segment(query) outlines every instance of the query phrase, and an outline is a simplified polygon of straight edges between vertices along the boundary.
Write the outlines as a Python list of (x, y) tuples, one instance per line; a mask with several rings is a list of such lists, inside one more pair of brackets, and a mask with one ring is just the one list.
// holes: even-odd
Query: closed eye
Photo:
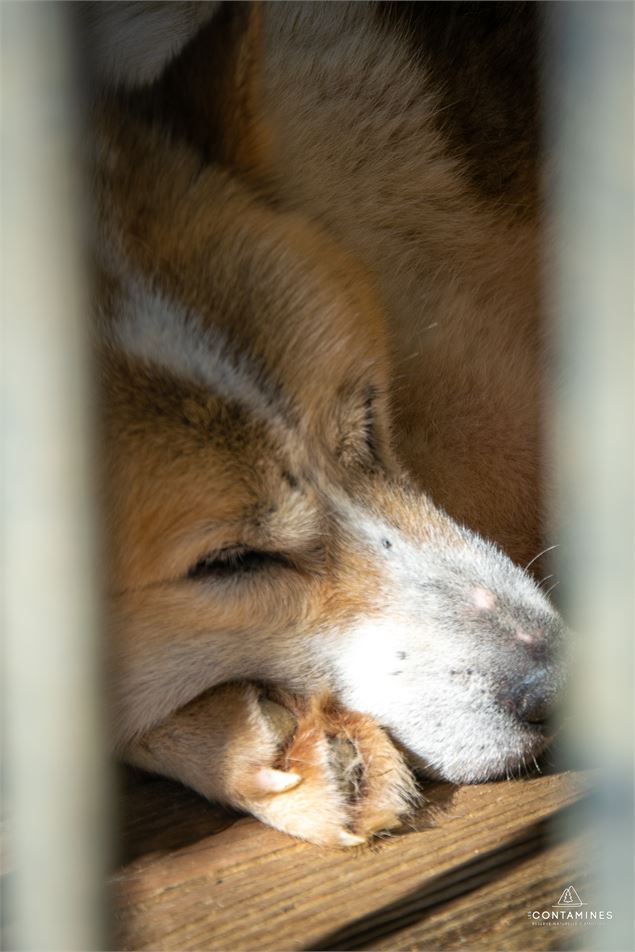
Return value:
[(203, 557), (188, 570), (187, 577), (194, 580), (211, 579), (219, 579), (259, 572), (272, 567), (292, 567), (291, 561), (280, 553), (246, 549), (238, 547), (234, 547), (217, 552), (208, 554)]

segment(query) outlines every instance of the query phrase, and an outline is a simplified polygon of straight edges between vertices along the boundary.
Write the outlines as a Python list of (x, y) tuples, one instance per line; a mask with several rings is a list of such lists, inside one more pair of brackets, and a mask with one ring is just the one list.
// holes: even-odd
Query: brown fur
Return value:
[[(353, 51), (321, 89), (320, 41), (294, 61), (296, 38), (311, 37), (315, 5), (298, 6), (283, 25), (257, 5), (233, 5), (202, 30), (153, 88), (103, 97), (97, 122), (96, 190), (100, 223), (97, 293), (104, 406), (103, 442), (104, 505), (109, 541), (109, 579), (116, 741), (128, 760), (188, 782), (204, 794), (241, 806), (274, 825), (320, 843), (349, 845), (395, 823), (413, 801), (413, 786), (400, 754), (370, 717), (347, 710), (331, 699), (330, 674), (318, 659), (322, 626), (338, 632), (379, 614), (387, 583), (379, 563), (334, 517), (334, 506), (356, 505), (413, 545), (462, 552), (466, 537), (443, 511), (501, 545), (518, 562), (535, 556), (542, 538), (539, 484), (542, 376), (535, 224), (477, 196), (444, 139), (434, 84), (423, 82), (431, 60), (416, 65), (383, 24), (377, 61), (377, 16), (345, 7)], [(192, 375), (142, 355), (148, 339), (140, 333), (127, 348), (118, 338), (131, 306), (130, 275), (143, 275), (146, 298), (182, 331), (195, 314), (203, 334), (223, 335), (225, 372), (241, 377), (241, 360), (250, 365), (244, 398), (209, 388), (191, 354)], [(251, 583), (200, 586), (191, 575), (202, 558), (234, 546), (282, 555)], [(272, 682), (296, 726), (291, 737), (268, 721), (258, 692), (245, 678)], [(303, 779), (287, 792), (261, 796), (261, 765)], [(342, 785), (347, 769), (357, 785), (352, 796)], [(338, 42), (319, 21), (325, 45)], [(341, 751), (350, 751), (349, 768), (339, 762)], [(403, 460), (418, 489), (403, 475)]]

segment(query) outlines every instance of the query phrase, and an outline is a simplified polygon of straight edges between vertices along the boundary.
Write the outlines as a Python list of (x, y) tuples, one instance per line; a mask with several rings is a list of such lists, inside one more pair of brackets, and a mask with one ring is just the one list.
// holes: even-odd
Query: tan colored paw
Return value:
[(258, 705), (266, 726), (278, 739), (278, 755), (270, 765), (258, 769), (263, 788), (258, 791), (253, 769), (242, 780), (234, 774), (235, 795), (242, 807), (271, 826), (319, 845), (347, 847), (363, 844), (375, 834), (398, 827), (417, 801), (416, 786), (403, 758), (383, 731), (368, 717), (343, 710), (327, 698), (316, 698), (306, 701), (288, 695), (276, 694), (275, 698), (260, 696)]

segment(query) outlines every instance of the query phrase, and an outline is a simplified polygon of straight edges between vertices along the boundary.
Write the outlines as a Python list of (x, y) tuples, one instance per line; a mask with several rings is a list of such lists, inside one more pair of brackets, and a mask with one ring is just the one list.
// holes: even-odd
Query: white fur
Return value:
[[(428, 774), (459, 782), (474, 782), (515, 770), (544, 747), (544, 734), (517, 720), (496, 697), (509, 674), (516, 676), (531, 662), (517, 643), (530, 644), (522, 625), (531, 624), (538, 630), (550, 632), (553, 653), (550, 663), (555, 684), (562, 675), (559, 656), (560, 620), (536, 584), (495, 547), (458, 526), (459, 545), (449, 547), (432, 535), (419, 543), (359, 507), (350, 504), (339, 511), (350, 537), (367, 555), (372, 552), (385, 581), (376, 603), (351, 628), (322, 632), (318, 646), (332, 668), (338, 696), (349, 707), (373, 716), (407, 747)], [(473, 602), (476, 588), (489, 594), (485, 604)]]

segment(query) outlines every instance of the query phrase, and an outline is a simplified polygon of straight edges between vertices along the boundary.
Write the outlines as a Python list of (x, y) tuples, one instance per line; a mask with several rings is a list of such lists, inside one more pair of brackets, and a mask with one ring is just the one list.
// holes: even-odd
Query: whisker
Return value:
[(524, 568), (525, 571), (539, 558), (546, 553), (555, 549), (559, 547), (559, 544), (554, 544), (544, 549), (531, 559)]
[(539, 587), (541, 586), (547, 581), (551, 578), (553, 578), (555, 573), (551, 573), (543, 578), (540, 582), (537, 583)]
[(545, 592), (545, 597), (549, 596), (550, 593), (556, 588), (558, 584), (560, 584), (559, 580), (552, 584), (549, 589)]

